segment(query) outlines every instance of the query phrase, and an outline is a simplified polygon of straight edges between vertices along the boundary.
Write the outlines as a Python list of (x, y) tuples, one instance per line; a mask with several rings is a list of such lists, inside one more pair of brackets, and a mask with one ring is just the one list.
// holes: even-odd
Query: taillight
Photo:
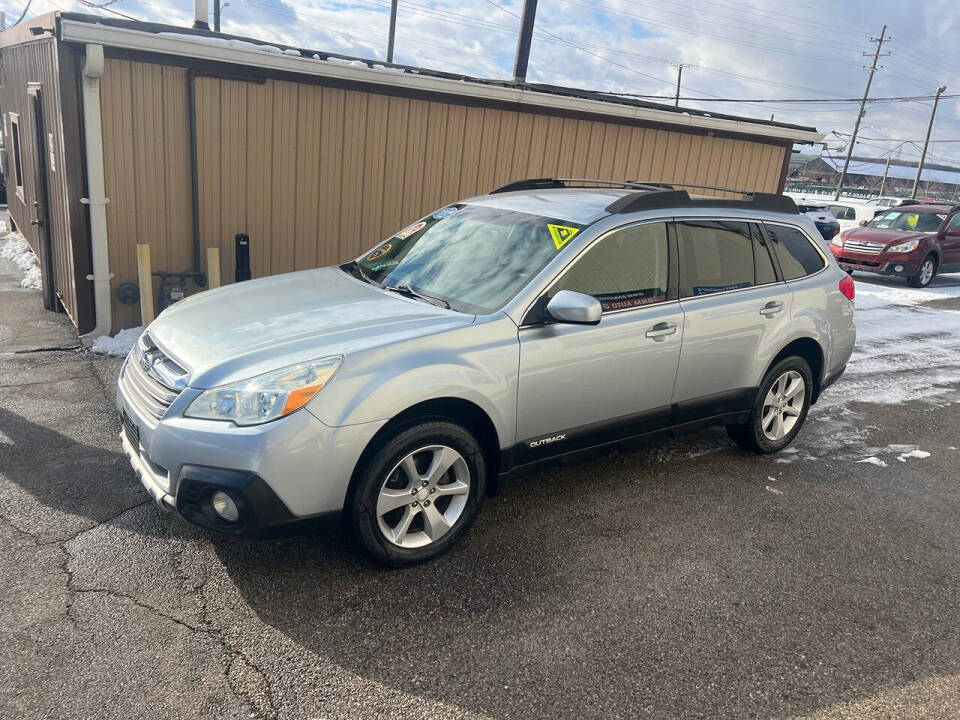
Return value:
[(850, 300), (853, 301), (855, 296), (855, 284), (853, 278), (847, 275), (841, 279), (838, 285), (838, 288), (843, 295)]

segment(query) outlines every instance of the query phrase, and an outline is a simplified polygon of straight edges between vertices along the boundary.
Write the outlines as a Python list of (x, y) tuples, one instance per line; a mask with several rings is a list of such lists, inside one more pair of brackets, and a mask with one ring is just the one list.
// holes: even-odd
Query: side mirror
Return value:
[(945, 235), (952, 237), (960, 237), (960, 226), (955, 228), (951, 228), (945, 231)]
[(561, 290), (547, 303), (546, 310), (549, 317), (558, 322), (572, 324), (596, 325), (600, 322), (602, 314), (602, 307), (600, 303), (595, 297), (581, 293), (568, 290)]

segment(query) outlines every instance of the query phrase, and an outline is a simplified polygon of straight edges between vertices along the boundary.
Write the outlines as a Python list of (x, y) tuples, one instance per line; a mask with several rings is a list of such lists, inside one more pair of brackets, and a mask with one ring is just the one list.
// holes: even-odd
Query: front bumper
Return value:
[[(191, 522), (225, 532), (248, 532), (342, 510), (355, 465), (382, 422), (330, 428), (305, 409), (275, 421), (253, 427), (238, 427), (230, 423), (183, 417), (183, 411), (200, 392), (187, 388), (159, 421), (145, 412), (129, 397), (119, 383), (116, 403), (124, 421), (120, 436), (122, 447), (146, 491), (164, 509), (175, 511)], [(241, 519), (233, 525), (219, 523), (209, 509), (209, 497), (216, 488), (229, 493), (241, 509)]]
[(876, 255), (864, 255), (844, 252), (841, 250), (834, 253), (840, 266), (845, 270), (851, 270), (869, 272), (881, 275), (905, 277), (911, 277), (918, 274), (920, 262), (905, 258), (896, 258), (892, 259), (884, 254)]

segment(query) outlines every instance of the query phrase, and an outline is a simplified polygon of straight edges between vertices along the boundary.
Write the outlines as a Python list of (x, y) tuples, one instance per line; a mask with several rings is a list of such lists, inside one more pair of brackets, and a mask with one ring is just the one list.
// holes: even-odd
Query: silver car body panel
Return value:
[[(263, 479), (296, 517), (341, 509), (358, 460), (376, 434), (391, 418), (420, 403), (449, 397), (474, 404), (491, 420), (501, 450), (549, 444), (569, 429), (608, 423), (728, 392), (756, 388), (774, 357), (794, 339), (812, 339), (822, 348), (825, 360), (820, 382), (843, 370), (854, 344), (853, 306), (837, 289), (843, 274), (810, 219), (800, 216), (733, 208), (686, 207), (682, 213), (658, 210), (611, 216), (603, 208), (625, 193), (619, 190), (591, 189), (502, 193), (462, 201), (560, 218), (586, 225), (502, 310), (478, 317), (442, 308), (369, 285), (333, 266), (245, 282), (198, 294), (167, 309), (147, 330), (153, 343), (189, 372), (189, 384), (158, 422), (120, 389), (117, 405), (140, 427), (139, 447), (125, 441), (126, 453), (168, 474), (163, 493), (175, 498), (180, 469), (190, 464), (250, 471)], [(825, 269), (802, 279), (605, 313), (599, 325), (523, 324), (529, 310), (567, 268), (607, 232), (638, 222), (721, 218), (798, 226), (824, 256)], [(241, 428), (226, 422), (186, 418), (183, 412), (203, 389), (243, 380), (296, 363), (333, 355), (344, 356), (337, 373), (303, 410), (262, 425)], [(667, 334), (646, 334), (663, 323), (677, 329)], [(781, 312), (761, 314), (768, 303), (781, 303)], [(158, 484), (155, 471), (150, 472), (154, 497)]]

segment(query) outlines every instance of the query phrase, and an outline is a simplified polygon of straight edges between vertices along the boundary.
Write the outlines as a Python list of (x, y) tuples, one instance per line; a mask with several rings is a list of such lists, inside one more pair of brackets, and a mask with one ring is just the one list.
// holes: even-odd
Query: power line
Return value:
[[(568, 45), (573, 48), (611, 64), (622, 68), (639, 75), (658, 82), (670, 85), (667, 81), (639, 71), (626, 65), (615, 62), (596, 53), (590, 51), (553, 33), (546, 30), (535, 23), (534, 27), (538, 29), (542, 32)], [(491, 0), (484, 0), (489, 4), (498, 9), (516, 18), (520, 19), (519, 15)]]
[(19, 24), (24, 18), (29, 10), (33, 0), (27, 0), (26, 4), (23, 11), (18, 19), (10, 26), (11, 28)]
[[(786, 98), (782, 99), (772, 98), (702, 98), (686, 96), (679, 98), (683, 100), (703, 102), (759, 103), (780, 103), (799, 104), (808, 103), (817, 104), (850, 103), (884, 104), (888, 103), (909, 102), (926, 99), (934, 99), (933, 95), (925, 96), (900, 96), (896, 97), (862, 98), (829, 98), (825, 99), (811, 98)], [(613, 95), (655, 99), (673, 99), (675, 95), (645, 95), (630, 93), (608, 93)], [(942, 95), (943, 98), (960, 98), (960, 94)]]

